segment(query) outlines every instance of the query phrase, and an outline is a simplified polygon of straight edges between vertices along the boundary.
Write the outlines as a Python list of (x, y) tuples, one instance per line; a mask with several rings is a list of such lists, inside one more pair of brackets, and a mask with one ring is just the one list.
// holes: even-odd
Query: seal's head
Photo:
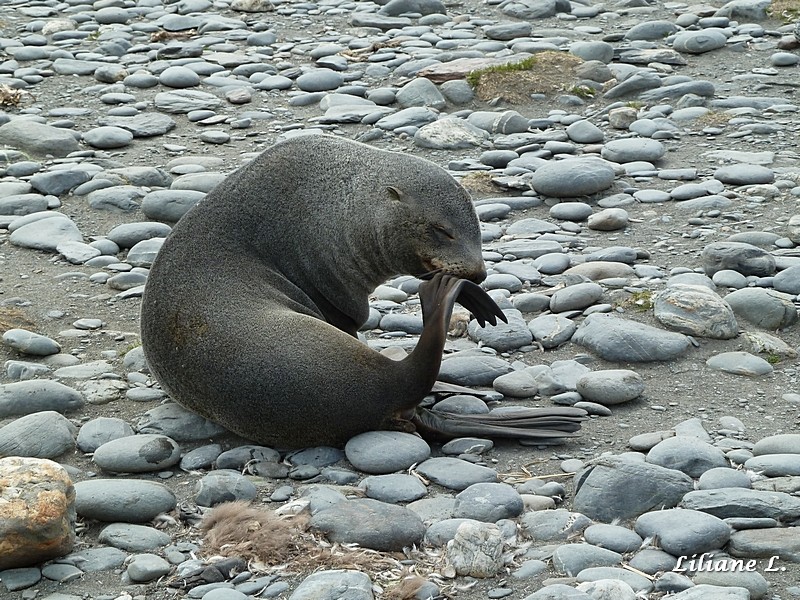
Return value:
[(387, 205), (393, 214), (391, 221), (395, 229), (394, 240), (403, 239), (403, 244), (394, 246), (393, 251), (402, 264), (398, 266), (398, 271), (419, 275), (433, 271), (441, 271), (479, 284), (487, 277), (486, 268), (482, 257), (481, 238), (479, 223), (468, 192), (448, 175), (444, 180), (424, 190), (404, 188), (400, 185), (387, 186), (384, 191), (389, 201)]

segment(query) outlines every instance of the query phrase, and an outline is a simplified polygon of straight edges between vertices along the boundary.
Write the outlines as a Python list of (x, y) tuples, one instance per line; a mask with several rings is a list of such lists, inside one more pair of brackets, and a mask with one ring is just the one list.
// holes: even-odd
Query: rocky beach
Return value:
[[(341, 0), (5, 0), (0, 3), (0, 376), (0, 597), (11, 600), (322, 599), (698, 600), (800, 599), (800, 208), (800, 4), (795, 0), (715, 0), (708, 4), (638, 0), (391, 0), (384, 2)], [(482, 328), (463, 311), (456, 313), (438, 379), (473, 391), (426, 398), (433, 410), (468, 414), (509, 413), (516, 407), (578, 406), (590, 414), (579, 434), (556, 445), (470, 437), (437, 444), (403, 431), (363, 432), (341, 448), (282, 449), (256, 446), (173, 403), (149, 372), (139, 338), (141, 299), (150, 267), (171, 227), (222, 180), (275, 142), (302, 135), (333, 135), (432, 160), (470, 190), (479, 217), (488, 276), (483, 284), (509, 322)], [(411, 351), (422, 329), (417, 278), (402, 274), (375, 289), (362, 341), (383, 352)], [(211, 508), (234, 499), (247, 503), (215, 512)], [(311, 155), (297, 170), (320, 168)], [(238, 518), (241, 536), (224, 530)]]

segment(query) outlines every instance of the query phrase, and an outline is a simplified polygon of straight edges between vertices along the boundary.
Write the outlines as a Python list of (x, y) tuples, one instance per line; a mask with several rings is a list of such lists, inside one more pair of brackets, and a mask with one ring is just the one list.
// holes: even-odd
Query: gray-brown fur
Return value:
[(150, 272), (142, 306), (142, 341), (149, 366), (166, 391), (178, 402), (241, 435), (259, 443), (285, 447), (342, 443), (359, 432), (385, 427), (399, 412), (411, 410), (431, 389), (439, 367), (450, 307), (429, 306), (434, 319), (443, 319), (435, 333), (426, 321), (427, 340), (404, 361), (394, 361), (369, 348), (354, 337), (368, 315), (368, 294), (385, 279), (400, 273), (419, 274), (436, 269), (478, 282), (485, 278), (478, 221), (467, 192), (439, 166), (412, 156), (386, 152), (362, 144), (326, 136), (306, 136), (275, 145), (228, 178), (182, 218), (165, 243)]

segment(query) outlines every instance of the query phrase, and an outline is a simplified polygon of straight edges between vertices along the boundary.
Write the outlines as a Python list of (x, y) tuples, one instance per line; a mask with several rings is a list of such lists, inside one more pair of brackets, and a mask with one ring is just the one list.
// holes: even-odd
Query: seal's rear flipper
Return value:
[(449, 439), (467, 436), (479, 436), (493, 438), (512, 438), (548, 444), (559, 443), (562, 438), (576, 437), (583, 421), (588, 417), (588, 413), (582, 409), (571, 407), (552, 407), (550, 408), (522, 408), (503, 414), (469, 415), (431, 411), (421, 408), (417, 409), (412, 420), (418, 431), (424, 437), (429, 437)]

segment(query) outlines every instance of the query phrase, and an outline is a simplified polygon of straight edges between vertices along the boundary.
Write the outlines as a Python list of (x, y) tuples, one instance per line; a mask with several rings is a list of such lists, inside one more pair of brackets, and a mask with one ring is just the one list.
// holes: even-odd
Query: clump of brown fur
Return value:
[(205, 533), (204, 544), (207, 555), (238, 556), (258, 563), (258, 567), (275, 567), (285, 565), (296, 571), (308, 571), (322, 567), (366, 570), (399, 568), (399, 562), (389, 555), (368, 549), (329, 543), (313, 534), (309, 529), (310, 516), (304, 512), (297, 515), (279, 516), (275, 512), (256, 508), (245, 502), (238, 501), (220, 504), (204, 517), (199, 528)]
[(415, 600), (420, 589), (427, 581), (419, 576), (412, 576), (404, 579), (397, 585), (387, 589), (383, 596), (383, 600)]

